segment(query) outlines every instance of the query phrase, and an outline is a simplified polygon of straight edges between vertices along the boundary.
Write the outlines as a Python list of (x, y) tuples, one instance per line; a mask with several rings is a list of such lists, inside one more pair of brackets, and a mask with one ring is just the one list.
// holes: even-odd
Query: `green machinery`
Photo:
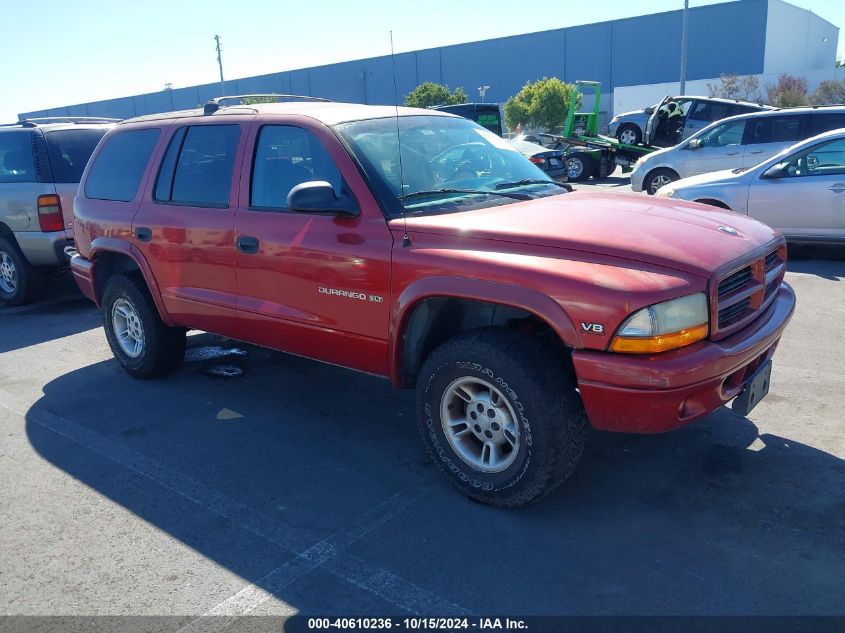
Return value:
[[(624, 172), (629, 172), (638, 158), (656, 150), (656, 147), (623, 144), (615, 138), (599, 134), (599, 115), (601, 95), (601, 82), (578, 80), (576, 84), (570, 103), (562, 135), (543, 134), (542, 136), (553, 138), (564, 151), (569, 181), (583, 181), (591, 177), (604, 178), (614, 171), (617, 165), (621, 166)], [(585, 89), (593, 89), (594, 99), (592, 112), (576, 112), (580, 94), (584, 93)]]

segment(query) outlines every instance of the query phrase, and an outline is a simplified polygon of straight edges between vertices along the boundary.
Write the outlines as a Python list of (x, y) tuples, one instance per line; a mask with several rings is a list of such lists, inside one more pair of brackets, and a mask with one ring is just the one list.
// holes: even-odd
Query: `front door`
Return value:
[(684, 172), (681, 177), (686, 177), (698, 174), (741, 167), (743, 159), (743, 149), (742, 142), (746, 121), (743, 119), (719, 124), (687, 144), (682, 151), (684, 156)]
[[(392, 238), (382, 214), (346, 151), (327, 129), (303, 120), (296, 124), (265, 124), (257, 130), (254, 146), (248, 151), (252, 164), (244, 166), (240, 207), (234, 220), (240, 315), (251, 342), (384, 375), (387, 369), (387, 336), (390, 304), (389, 289)], [(289, 210), (286, 196), (295, 185), (309, 181), (327, 181), (339, 192), (350, 193), (358, 202), (359, 214), (353, 217), (324, 213), (306, 214)]]
[(754, 181), (749, 189), (748, 214), (778, 229), (788, 237), (811, 240), (845, 239), (845, 139), (835, 139), (797, 152), (781, 163), (784, 167), (781, 177), (773, 178), (761, 177)]
[(248, 121), (241, 123), (222, 123), (174, 126), (156, 178), (133, 220), (133, 243), (142, 252), (152, 268), (166, 309), (175, 322), (225, 334), (234, 334), (237, 330), (237, 292), (234, 262), (234, 217), (238, 194), (238, 182), (232, 175), (243, 153)]

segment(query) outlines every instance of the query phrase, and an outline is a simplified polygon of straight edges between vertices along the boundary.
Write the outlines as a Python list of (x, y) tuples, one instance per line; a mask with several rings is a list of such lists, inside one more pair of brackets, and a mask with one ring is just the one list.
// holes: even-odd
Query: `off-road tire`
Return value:
[[(574, 378), (561, 357), (555, 355), (535, 339), (503, 328), (486, 328), (462, 334), (446, 342), (432, 352), (422, 367), (416, 386), (416, 414), (423, 441), (431, 458), (442, 470), (452, 485), (474, 500), (499, 507), (517, 507), (547, 495), (556, 488), (574, 471), (582, 453), (587, 418), (575, 386)], [(492, 384), (504, 394), (516, 414), (520, 438), (515, 460), (502, 472), (485, 472), (465, 462), (451, 445), (444, 432), (440, 417), (441, 400), (449, 385), (463, 377), (476, 377)]]
[[(183, 359), (186, 345), (186, 332), (184, 328), (170, 327), (163, 323), (147, 287), (139, 273), (125, 273), (115, 275), (108, 279), (102, 294), (102, 311), (104, 328), (109, 345), (115, 357), (127, 373), (136, 379), (147, 379), (163, 375), (177, 368)], [(113, 326), (112, 309), (114, 302), (121, 298), (130, 303), (139, 317), (144, 336), (144, 345), (139, 356), (134, 358), (125, 353), (118, 342)]]
[[(14, 241), (6, 237), (0, 237), (0, 253), (4, 253), (12, 263), (15, 269), (15, 287), (13, 292), (7, 292), (0, 284), (0, 301), (13, 306), (25, 305), (33, 301), (40, 286), (41, 278), (40, 271), (29, 263), (23, 255)], [(4, 259), (0, 256), (0, 262)]]

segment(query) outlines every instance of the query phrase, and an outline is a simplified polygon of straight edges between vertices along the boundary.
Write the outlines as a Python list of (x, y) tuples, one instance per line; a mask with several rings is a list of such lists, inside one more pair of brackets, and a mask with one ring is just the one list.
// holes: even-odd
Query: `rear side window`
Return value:
[(743, 144), (781, 143), (798, 141), (806, 137), (803, 131), (804, 116), (796, 115), (751, 117), (747, 120), (746, 135)]
[(301, 183), (311, 181), (327, 181), (333, 186), (337, 195), (341, 192), (343, 185), (341, 174), (326, 150), (312, 133), (300, 127), (276, 125), (267, 125), (261, 128), (255, 151), (250, 202), (251, 207), (271, 209), (285, 209), (287, 205), (287, 196), (291, 189)]
[(110, 137), (95, 159), (85, 183), (85, 194), (87, 198), (128, 202), (135, 198), (145, 169), (159, 136), (161, 130), (154, 128), (120, 132)]
[(214, 125), (189, 126), (178, 130), (173, 136), (163, 159), (155, 190), (155, 199), (160, 202), (191, 206), (228, 207), (233, 170), (240, 132), (240, 125)]
[(32, 140), (32, 133), (27, 131), (10, 131), (0, 133), (0, 182), (4, 183), (23, 182), (35, 182), (37, 178), (33, 157)]
[(815, 113), (808, 116), (812, 123), (811, 128), (812, 132), (807, 137), (836, 129), (845, 128), (845, 113)]
[(83, 130), (63, 130), (46, 133), (46, 138), (49, 157), (55, 183), (79, 183), (84, 169), (97, 144), (105, 133), (105, 129), (85, 129)]

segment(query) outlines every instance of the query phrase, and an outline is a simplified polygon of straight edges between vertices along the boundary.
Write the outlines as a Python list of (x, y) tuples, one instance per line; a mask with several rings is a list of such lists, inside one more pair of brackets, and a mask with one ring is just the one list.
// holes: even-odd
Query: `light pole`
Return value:
[(483, 85), (478, 87), (478, 91), (481, 99), (481, 103), (484, 103), (486, 92), (490, 87), (489, 85)]
[(221, 38), (217, 33), (214, 37), (216, 43), (217, 59), (219, 68), (220, 78), (220, 97), (225, 96), (225, 87), (222, 64), (222, 58), (221, 54), (222, 50), (220, 42)]
[(684, 0), (683, 20), (682, 29), (681, 52), (680, 79), (680, 86), (679, 93), (681, 96), (685, 94), (686, 70), (687, 64), (687, 54), (688, 24), (689, 0)]

